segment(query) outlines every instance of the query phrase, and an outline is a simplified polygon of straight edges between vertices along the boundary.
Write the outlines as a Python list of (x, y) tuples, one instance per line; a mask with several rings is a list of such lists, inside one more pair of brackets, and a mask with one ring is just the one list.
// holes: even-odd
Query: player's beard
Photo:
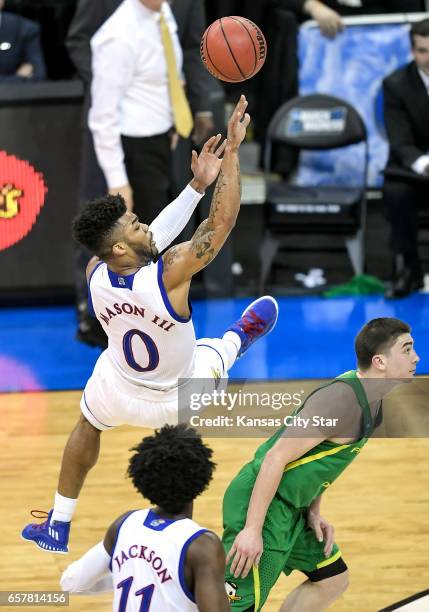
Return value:
[(159, 258), (159, 253), (156, 247), (151, 248), (150, 246), (148, 247), (138, 246), (140, 247), (133, 247), (140, 261), (146, 265), (150, 262), (156, 263)]

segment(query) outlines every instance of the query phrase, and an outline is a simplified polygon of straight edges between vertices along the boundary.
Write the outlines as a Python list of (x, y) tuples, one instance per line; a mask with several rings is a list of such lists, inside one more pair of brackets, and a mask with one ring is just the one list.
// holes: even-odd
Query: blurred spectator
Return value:
[(314, 19), (318, 24), (322, 33), (328, 37), (332, 37), (342, 30), (343, 26), (341, 16), (350, 16), (370, 14), (417, 12), (427, 10), (425, 0), (260, 0), (256, 2), (252, 0), (206, 0), (208, 17), (210, 21), (226, 15), (242, 15), (261, 25), (266, 16), (275, 8), (290, 11), (301, 21), (308, 19)]
[(427, 209), (427, 197), (429, 186), (429, 18), (412, 25), (411, 30), (412, 51), (414, 60), (387, 77), (384, 81), (384, 112), (386, 128), (390, 149), (390, 154), (385, 173), (384, 199), (391, 228), (391, 244), (395, 260), (395, 274), (392, 290), (388, 297), (399, 297), (404, 296), (423, 286), (423, 276), (418, 253), (417, 237), (418, 233), (418, 209), (423, 206)]
[(333, 39), (344, 28), (341, 16), (352, 16), (374, 14), (399, 13), (425, 11), (425, 4), (424, 0), (311, 0), (275, 0), (296, 13), (308, 18), (314, 19), (317, 23), (323, 35)]
[(26, 82), (32, 80), (42, 80), (46, 78), (46, 70), (40, 42), (40, 30), (38, 24), (18, 15), (7, 12), (3, 12), (4, 0), (0, 0), (0, 82)]
[[(160, 96), (158, 108), (152, 110), (152, 116), (142, 115), (147, 111), (144, 104), (134, 103), (134, 109), (136, 113), (134, 130), (142, 129), (148, 137), (139, 138), (143, 133), (128, 134), (124, 140), (121, 136), (122, 126), (118, 124), (122, 94), (120, 88), (127, 90), (129, 83), (123, 81), (123, 70), (113, 71), (110, 64), (107, 71), (101, 69), (97, 75), (97, 84), (109, 89), (109, 112), (115, 123), (114, 145), (112, 150), (118, 163), (113, 182), (121, 175), (121, 182), (129, 180), (132, 187), (137, 213), (141, 213), (145, 222), (149, 222), (174, 194), (168, 194), (171, 178), (170, 129), (173, 123), (169, 109), (170, 119), (164, 133), (159, 135), (149, 132), (157, 123), (158, 110), (170, 107), (166, 84), (166, 70), (165, 59), (159, 56), (161, 48), (160, 31), (152, 29), (155, 24), (158, 28), (157, 15), (137, 0), (126, 0), (127, 4), (152, 18), (147, 20), (157, 40), (156, 51), (159, 72), (154, 75), (164, 80), (165, 97)], [(112, 16), (121, 4), (121, 0), (79, 0), (67, 39), (67, 48), (80, 76), (85, 82), (87, 94), (84, 115), (84, 126), (81, 167), (80, 201), (84, 202), (104, 193), (107, 189), (105, 178), (97, 162), (92, 136), (87, 127), (87, 114), (90, 103), (89, 91), (92, 77), (90, 40), (96, 31)], [(197, 142), (204, 141), (213, 128), (213, 122), (208, 92), (210, 76), (201, 63), (199, 52), (200, 39), (205, 26), (204, 0), (176, 0), (172, 5), (173, 17), (167, 4), (166, 9), (170, 25), (174, 30), (176, 22), (178, 31), (172, 36), (176, 42), (179, 64), (181, 52), (176, 39), (178, 35), (183, 53), (183, 70), (185, 74), (187, 93), (195, 120), (194, 137)], [(77, 256), (76, 283), (79, 323), (78, 338), (89, 343), (102, 345), (105, 340), (105, 336), (96, 320), (89, 316), (87, 308), (87, 294), (85, 269), (89, 254), (79, 251)], [(122, 52), (128, 49), (128, 39), (134, 30), (131, 23), (120, 35), (110, 37), (108, 47), (120, 46)], [(143, 89), (154, 86), (158, 92), (160, 86), (147, 80), (154, 76), (139, 72), (139, 84)], [(145, 164), (142, 159), (142, 148), (152, 145), (163, 150), (149, 152), (154, 162)], [(110, 173), (109, 187), (114, 191), (121, 191), (131, 199), (131, 188), (126, 185), (113, 184)], [(122, 159), (125, 139), (127, 150), (124, 167)], [(103, 133), (103, 118), (97, 128), (98, 133)], [(98, 108), (97, 103), (93, 109), (96, 125)], [(213, 264), (211, 274), (215, 273), (220, 260)], [(103, 59), (99, 53), (96, 61), (99, 67)], [(154, 5), (154, 0), (147, 0), (148, 5)], [(155, 43), (148, 39), (151, 46)]]

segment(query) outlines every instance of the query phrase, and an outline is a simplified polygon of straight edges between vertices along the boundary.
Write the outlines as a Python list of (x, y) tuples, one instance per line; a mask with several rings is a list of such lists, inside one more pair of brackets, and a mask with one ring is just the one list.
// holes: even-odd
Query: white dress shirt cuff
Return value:
[(412, 170), (415, 172), (420, 175), (424, 175), (426, 167), (429, 166), (429, 154), (425, 154), (416, 159), (416, 160), (411, 166)]

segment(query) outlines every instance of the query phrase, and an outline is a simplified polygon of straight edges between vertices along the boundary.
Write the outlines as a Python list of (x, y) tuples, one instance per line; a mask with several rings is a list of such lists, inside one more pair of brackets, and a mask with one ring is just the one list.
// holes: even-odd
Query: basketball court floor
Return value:
[[(0, 547), (0, 590), (58, 590), (61, 570), (101, 539), (109, 523), (124, 511), (144, 504), (124, 476), (130, 449), (149, 431), (126, 427), (103, 433), (100, 461), (90, 474), (82, 492), (72, 530), (70, 554), (66, 557), (43, 552), (19, 537), (22, 526), (31, 520), (29, 510), (51, 508), (62, 451), (69, 433), (78, 417), (80, 392), (99, 352), (78, 343), (73, 339), (75, 323), (72, 308), (0, 309), (0, 469), (2, 489)], [(348, 591), (331, 609), (336, 612), (375, 612), (429, 588), (429, 441), (420, 436), (419, 419), (426, 418), (427, 403), (421, 395), (417, 406), (412, 406), (412, 398), (399, 395), (393, 409), (413, 422), (412, 438), (372, 439), (353, 464), (326, 494), (322, 506), (323, 514), (335, 525), (337, 541), (351, 572), (351, 583)], [(387, 302), (378, 297), (328, 300), (313, 297), (280, 299), (280, 320), (273, 333), (254, 347), (232, 370), (231, 377), (239, 379), (247, 378), (264, 388), (268, 384), (287, 392), (305, 389), (354, 366), (353, 337), (364, 322), (376, 316), (396, 316), (410, 322), (421, 360), (418, 369), (422, 384), (429, 369), (429, 298), (425, 295), (416, 295), (401, 301)], [(214, 450), (217, 469), (213, 483), (195, 505), (194, 519), (221, 534), (221, 500), (228, 483), (242, 465), (251, 458), (262, 438), (206, 438)], [(194, 314), (197, 336), (218, 335), (239, 316), (249, 300), (223, 300), (194, 303)], [(303, 579), (296, 573), (281, 578), (264, 610), (270, 612), (278, 610), (285, 595)], [(78, 612), (111, 610), (109, 595), (98, 597), (72, 597), (69, 609)], [(410, 610), (421, 612), (429, 609), (428, 599), (417, 601)]]

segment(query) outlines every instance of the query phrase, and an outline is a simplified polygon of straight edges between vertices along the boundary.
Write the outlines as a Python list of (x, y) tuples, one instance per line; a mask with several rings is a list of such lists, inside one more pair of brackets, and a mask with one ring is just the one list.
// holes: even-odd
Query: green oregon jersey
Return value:
[[(355, 370), (352, 370), (341, 375), (326, 385), (315, 390), (309, 397), (322, 388), (334, 384), (347, 384), (353, 389), (362, 412), (363, 418), (363, 437), (354, 442), (346, 444), (340, 444), (325, 440), (313, 448), (299, 459), (286, 465), (276, 496), (296, 508), (308, 507), (329, 485), (333, 483), (344, 470), (354, 459), (367, 441), (374, 428), (371, 412), (365, 392)], [(282, 435), (287, 426), (284, 426), (275, 434), (257, 449), (254, 460), (248, 465), (252, 467), (256, 477), (266, 454)], [(308, 398), (304, 403), (294, 414), (298, 413), (304, 406)]]

